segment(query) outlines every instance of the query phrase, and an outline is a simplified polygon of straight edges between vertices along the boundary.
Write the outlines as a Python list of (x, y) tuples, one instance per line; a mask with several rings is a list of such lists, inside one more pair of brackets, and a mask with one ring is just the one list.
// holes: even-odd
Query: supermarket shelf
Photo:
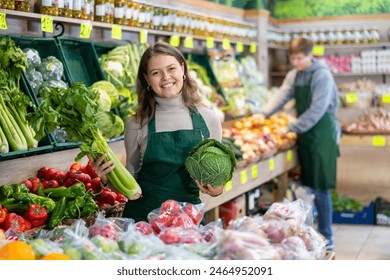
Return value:
[[(385, 72), (381, 73), (338, 73), (332, 73), (334, 77), (346, 77), (363, 76), (375, 76), (390, 75), (390, 73), (386, 73)], [(270, 72), (270, 75), (275, 77), (286, 76), (288, 72), (282, 71), (284, 72)]]
[[(325, 48), (325, 50), (330, 49), (328, 50), (347, 49), (355, 48), (357, 49), (376, 48), (384, 48), (390, 47), (390, 43), (386, 42), (379, 42), (379, 43), (359, 44), (350, 44), (330, 45), (323, 45)], [(280, 45), (273, 44), (269, 44), (267, 45), (269, 49), (284, 50), (288, 51), (288, 47)]]
[[(38, 155), (8, 160), (0, 161), (0, 185), (22, 182), (21, 181), (30, 177), (36, 176), (37, 171), (40, 167), (47, 166), (66, 172), (74, 161), (75, 156), (80, 152), (79, 148), (57, 151)], [(108, 144), (117, 155), (118, 157), (124, 164), (125, 156), (124, 140), (114, 142)], [(81, 161), (84, 165), (87, 161), (86, 157)]]
[[(298, 164), (297, 149), (293, 148), (289, 151), (281, 152), (270, 158), (262, 160), (256, 163), (251, 164), (248, 166), (243, 168), (239, 168), (233, 173), (232, 186), (230, 189), (225, 186), (225, 190), (223, 194), (217, 197), (211, 197), (207, 195), (201, 195), (201, 198), (205, 205), (204, 211), (208, 211), (245, 193), (269, 181), (274, 178), (283, 174), (295, 167)], [(272, 171), (272, 166), (274, 167)]]
[[(375, 135), (357, 135), (345, 134), (341, 137), (340, 142), (339, 141), (340, 146), (356, 147), (363, 147), (382, 148), (386, 148), (390, 147), (390, 135), (384, 135), (379, 133)], [(376, 137), (380, 137), (379, 139)]]
[[(123, 32), (133, 32), (138, 33), (142, 31), (147, 31), (148, 34), (160, 36), (166, 36), (177, 35), (184, 38), (190, 36), (196, 40), (205, 40), (208, 38), (206, 36), (202, 36), (190, 34), (165, 31), (143, 28), (120, 25)], [(64, 23), (72, 25), (80, 25), (83, 23), (89, 23), (92, 27), (96, 27), (106, 29), (111, 29), (114, 24), (108, 23), (100, 22), (63, 17), (57, 16), (51, 16), (54, 23)], [(7, 17), (21, 19), (31, 20), (36, 22), (40, 21), (43, 14), (18, 11), (4, 9), (0, 9), (0, 13), (6, 13)], [(221, 42), (224, 40), (221, 38), (214, 38), (214, 42)], [(235, 44), (240, 40), (230, 39), (230, 43)], [(245, 45), (249, 45), (251, 43), (246, 40), (241, 42)]]

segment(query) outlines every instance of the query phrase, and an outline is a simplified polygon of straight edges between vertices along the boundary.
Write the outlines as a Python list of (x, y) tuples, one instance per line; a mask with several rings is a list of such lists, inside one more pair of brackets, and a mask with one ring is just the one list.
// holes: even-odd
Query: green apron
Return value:
[[(336, 188), (336, 165), (339, 152), (337, 142), (336, 122), (334, 116), (326, 112), (316, 125), (306, 132), (298, 135), (298, 154), (301, 167), (301, 180), (304, 185), (317, 189), (327, 190)], [(300, 86), (296, 85), (294, 89), (295, 91), (295, 98), (298, 117), (300, 116), (310, 107), (312, 99), (311, 84), (313, 74), (312, 74), (307, 84)]]
[(147, 147), (144, 155), (141, 169), (138, 175), (137, 181), (142, 189), (142, 196), (139, 200), (127, 201), (123, 216), (125, 217), (132, 218), (136, 221), (147, 221), (147, 214), (161, 205), (165, 200), (172, 199), (181, 202), (188, 202), (193, 204), (197, 204), (201, 202), (199, 195), (199, 189), (189, 174), (185, 167), (185, 161), (190, 150), (205, 138), (209, 138), (210, 134), (205, 122), (199, 112), (190, 109), (190, 113), (193, 125), (193, 130), (181, 130), (169, 132), (156, 132), (155, 119), (155, 115), (148, 124), (148, 134)]

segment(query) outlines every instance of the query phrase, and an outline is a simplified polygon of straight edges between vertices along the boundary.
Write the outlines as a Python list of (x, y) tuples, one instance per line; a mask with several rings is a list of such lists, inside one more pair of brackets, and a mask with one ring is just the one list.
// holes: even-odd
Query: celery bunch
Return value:
[(15, 151), (24, 150), (31, 148), (37, 147), (38, 142), (35, 138), (35, 132), (27, 119), (27, 109), (29, 106), (34, 107), (29, 97), (20, 90), (19, 84), (22, 73), (28, 67), (27, 58), (21, 49), (16, 46), (14, 41), (7, 37), (1, 37), (0, 40), (0, 152), (8, 152), (10, 148)]

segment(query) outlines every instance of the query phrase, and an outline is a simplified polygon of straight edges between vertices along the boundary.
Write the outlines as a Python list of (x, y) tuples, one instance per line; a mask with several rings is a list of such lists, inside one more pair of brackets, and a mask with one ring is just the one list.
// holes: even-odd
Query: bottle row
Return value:
[(379, 43), (380, 39), (380, 33), (377, 27), (353, 27), (349, 28), (339, 28), (327, 30), (323, 29), (318, 30), (312, 29), (308, 30), (286, 31), (280, 31), (268, 30), (267, 39), (268, 43), (278, 45), (284, 46), (288, 46), (290, 40), (298, 36), (301, 36), (309, 38), (316, 44), (327, 45), (357, 44)]
[[(164, 6), (158, 5), (157, 1), (121, 0), (41, 0), (41, 4), (39, 8), (39, 13), (47, 15), (58, 16), (88, 20), (156, 30), (189, 34), (203, 36), (212, 36), (218, 39), (226, 38), (234, 40), (250, 42), (256, 40), (257, 33), (257, 29), (255, 25), (243, 22), (235, 22), (186, 11), (174, 9)], [(32, 0), (0, 0), (0, 8), (29, 12), (34, 9), (31, 4)]]

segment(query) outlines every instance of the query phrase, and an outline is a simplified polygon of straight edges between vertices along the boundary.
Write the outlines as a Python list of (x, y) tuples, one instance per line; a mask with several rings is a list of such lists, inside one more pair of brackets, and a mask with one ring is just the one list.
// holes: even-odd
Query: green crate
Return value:
[(64, 81), (70, 86), (71, 82), (70, 77), (62, 56), (60, 47), (54, 38), (39, 38), (23, 36), (10, 36), (15, 41), (16, 45), (22, 49), (31, 48), (37, 50), (41, 58), (41, 59), (45, 58), (49, 56), (54, 56), (63, 63), (64, 69), (64, 73), (62, 79)]
[(103, 72), (102, 72), (96, 55), (93, 46), (91, 42), (79, 39), (58, 37), (57, 40), (63, 56), (66, 67), (69, 72), (70, 79), (72, 83), (77, 82), (83, 82), (86, 86), (90, 86), (95, 82), (105, 79), (104, 78)]
[[(53, 56), (60, 60), (63, 64), (64, 69), (64, 73), (62, 79), (64, 81), (70, 86), (72, 83), (67, 66), (65, 63), (62, 51), (56, 39), (52, 38), (39, 38), (23, 36), (11, 36), (11, 38), (15, 40), (17, 46), (23, 49), (26, 48), (31, 48), (37, 50), (41, 58), (45, 58), (49, 56)], [(67, 142), (63, 143), (61, 142), (57, 142), (55, 138), (53, 133), (47, 133), (49, 134), (55, 150), (60, 150), (74, 148), (79, 146), (79, 143), (71, 142)], [(38, 99), (26, 80), (27, 85), (31, 94), (32, 98), (37, 105), (39, 104)]]

